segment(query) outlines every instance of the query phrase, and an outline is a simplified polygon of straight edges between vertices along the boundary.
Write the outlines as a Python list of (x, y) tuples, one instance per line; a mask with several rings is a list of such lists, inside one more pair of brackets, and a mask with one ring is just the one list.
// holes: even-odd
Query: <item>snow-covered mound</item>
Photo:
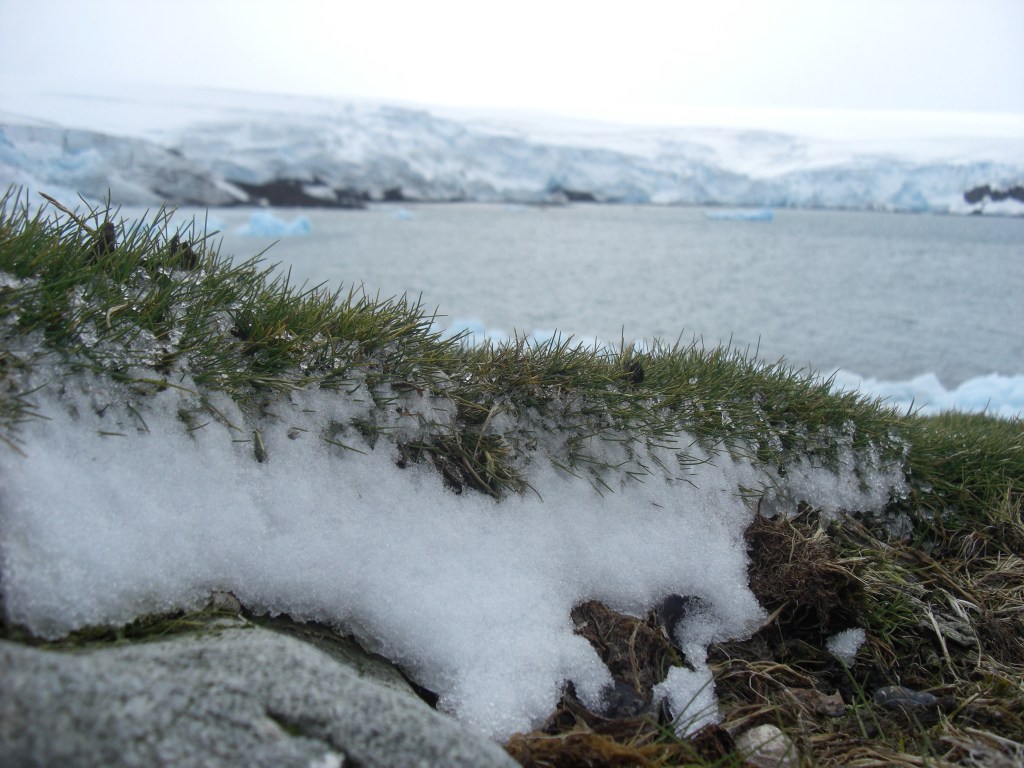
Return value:
[(5, 112), (0, 112), (0, 182), (26, 185), (33, 189), (65, 189), (100, 199), (109, 189), (117, 203), (186, 202), (217, 206), (241, 199), (259, 203), (261, 195), (230, 184), (260, 185), (288, 180), (305, 185), (301, 190), (316, 202), (351, 201), (359, 196), (445, 200), (544, 202), (585, 199), (608, 202), (960, 212), (995, 210), (1001, 213), (1024, 213), (1024, 203), (1012, 197), (994, 203), (986, 197), (968, 203), (964, 195), (981, 188), (1012, 189), (1024, 181), (1024, 140), (983, 138), (911, 142), (860, 142), (817, 139), (766, 131), (696, 128), (649, 128), (442, 115), (438, 111), (317, 99), (196, 91), (119, 95), (117, 99), (15, 92), (5, 85)]
[[(697, 597), (699, 607), (686, 614), (674, 633), (692, 669), (676, 668), (660, 688), (686, 732), (717, 718), (712, 679), (704, 658), (710, 642), (750, 635), (765, 617), (747, 583), (745, 530), (754, 516), (741, 491), (768, 483), (767, 477), (747, 459), (706, 452), (685, 432), (650, 448), (649, 465), (667, 468), (643, 482), (627, 481), (604, 490), (543, 460), (529, 466), (530, 492), (497, 501), (480, 493), (453, 494), (428, 463), (397, 468), (397, 445), (384, 440), (372, 444), (348, 433), (348, 448), (317, 437), (328, 426), (374, 416), (374, 397), (364, 383), (348, 390), (301, 389), (281, 398), (256, 422), (224, 395), (209, 395), (211, 418), (192, 430), (184, 428), (182, 414), (203, 407), (189, 379), (146, 399), (90, 374), (63, 377), (42, 365), (34, 398), (40, 418), (25, 425), (18, 452), (0, 444), (0, 553), (4, 607), (9, 620), (51, 639), (93, 624), (123, 624), (141, 614), (202, 606), (213, 591), (230, 590), (253, 609), (324, 622), (356, 634), (366, 645), (400, 664), (423, 685), (440, 694), (440, 705), (480, 732), (500, 739), (538, 725), (555, 707), (566, 679), (596, 709), (612, 679), (591, 645), (573, 630), (571, 608), (592, 598), (639, 616), (671, 594)], [(804, 460), (773, 479), (765, 507), (791, 508), (800, 498), (824, 509), (880, 510), (904, 486), (900, 464), (854, 454), (848, 445), (839, 475)], [(416, 436), (420, 419), (455, 419), (455, 405), (436, 395), (408, 393), (383, 432)], [(580, 448), (602, 461), (618, 462), (633, 449), (592, 436)], [(251, 432), (261, 433), (262, 457), (255, 460)], [(680, 468), (680, 449), (692, 458), (685, 471)], [(509, 416), (498, 414), (491, 423), (498, 430)]]

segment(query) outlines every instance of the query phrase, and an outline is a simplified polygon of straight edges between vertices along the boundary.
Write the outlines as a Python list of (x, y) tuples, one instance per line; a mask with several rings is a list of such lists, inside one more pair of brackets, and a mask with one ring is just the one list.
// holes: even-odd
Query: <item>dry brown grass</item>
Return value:
[[(1001, 768), (1024, 766), (1024, 533), (1019, 500), (1008, 494), (1002, 506), (978, 515), (978, 523), (971, 531), (948, 532), (927, 544), (879, 538), (853, 517), (830, 522), (806, 508), (787, 519), (758, 519), (749, 531), (751, 586), (772, 617), (750, 640), (713, 645), (709, 653), (723, 720), (689, 740), (677, 739), (657, 711), (618, 721), (590, 713), (575, 700), (567, 700), (543, 731), (515, 736), (507, 748), (524, 766), (675, 765), (744, 765), (733, 738), (761, 723), (777, 726), (796, 744), (802, 766), (991, 766)], [(657, 625), (652, 617), (632, 620), (588, 603), (581, 611), (591, 629), (585, 634), (622, 679), (638, 679), (636, 640)], [(855, 625), (866, 629), (868, 638), (850, 669), (827, 651), (824, 642), (835, 632)], [(935, 705), (907, 710), (889, 709), (874, 700), (875, 691), (894, 684), (935, 695)]]

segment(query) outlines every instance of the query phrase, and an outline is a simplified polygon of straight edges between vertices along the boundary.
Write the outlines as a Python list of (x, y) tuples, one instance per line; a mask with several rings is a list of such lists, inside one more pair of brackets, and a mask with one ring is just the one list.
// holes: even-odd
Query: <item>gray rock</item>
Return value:
[(769, 724), (763, 724), (750, 729), (736, 736), (735, 741), (736, 750), (743, 756), (745, 764), (757, 768), (797, 768), (800, 764), (800, 759), (795, 743), (777, 727)]
[(295, 766), (513, 766), (517, 765), (497, 744), (477, 734), (408, 693), (382, 686), (352, 671), (336, 657), (295, 638), (261, 628), (235, 625), (160, 641), (66, 652), (34, 648), (0, 640), (0, 765), (36, 766)]
[(351, 672), (374, 683), (420, 700), (413, 688), (397, 667), (384, 657), (367, 651), (352, 638), (338, 634), (327, 627), (313, 622), (298, 622), (284, 616), (275, 617), (255, 616), (252, 621), (262, 626), (295, 637), (333, 657)]
[(951, 696), (938, 697), (928, 692), (921, 692), (901, 686), (887, 686), (877, 689), (872, 698), (875, 705), (900, 714), (923, 725), (938, 723), (940, 712), (951, 713), (958, 707), (956, 699)]

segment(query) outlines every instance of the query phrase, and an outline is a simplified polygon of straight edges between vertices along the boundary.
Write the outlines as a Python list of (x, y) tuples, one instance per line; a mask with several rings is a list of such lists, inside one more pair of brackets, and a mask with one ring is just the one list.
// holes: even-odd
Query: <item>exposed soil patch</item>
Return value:
[(575, 631), (590, 642), (606, 665), (616, 683), (616, 689), (610, 703), (610, 716), (626, 716), (648, 711), (652, 704), (652, 688), (663, 680), (670, 667), (683, 665), (683, 657), (672, 645), (665, 630), (654, 613), (643, 619), (622, 615), (595, 601), (588, 601), (576, 607), (571, 614), (576, 627)]
[(745, 534), (751, 561), (748, 571), (750, 588), (768, 611), (778, 614), (776, 620), (791, 638), (803, 637), (819, 641), (823, 636), (855, 625), (858, 599), (862, 589), (853, 572), (837, 562), (836, 548), (824, 529), (803, 530), (789, 518), (769, 519), (758, 515)]

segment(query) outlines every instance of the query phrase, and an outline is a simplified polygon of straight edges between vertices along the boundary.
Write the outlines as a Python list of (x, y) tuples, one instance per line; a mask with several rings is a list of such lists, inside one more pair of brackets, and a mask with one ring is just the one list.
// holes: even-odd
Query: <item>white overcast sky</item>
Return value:
[(0, 75), (25, 74), (67, 90), (92, 80), (112, 84), (167, 84), (364, 98), (442, 105), (544, 111), (627, 121), (677, 121), (698, 108), (872, 110), (1024, 114), (1024, 0), (736, 0), (585, 2), (402, 0), (315, 1), (311, 0), (0, 0)]

